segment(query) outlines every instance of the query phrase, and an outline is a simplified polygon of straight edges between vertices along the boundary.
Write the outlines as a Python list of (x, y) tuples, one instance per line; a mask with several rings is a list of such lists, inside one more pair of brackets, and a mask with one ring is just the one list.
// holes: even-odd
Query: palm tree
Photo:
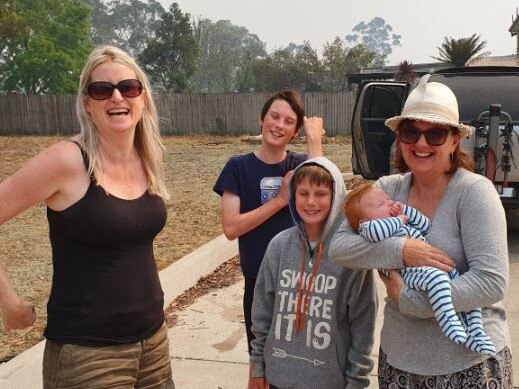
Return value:
[(445, 63), (449, 63), (457, 67), (463, 67), (468, 65), (475, 60), (489, 54), (489, 52), (482, 52), (486, 45), (486, 41), (480, 41), (481, 36), (475, 33), (473, 35), (467, 38), (463, 38), (455, 39), (451, 37), (444, 37), (444, 41), (440, 47), (438, 47), (439, 53), (439, 57), (432, 57)]
[(407, 61), (408, 60), (403, 60), (398, 66), (398, 71), (395, 75), (395, 81), (412, 83), (416, 80), (418, 76), (414, 70), (414, 67), (412, 63)]

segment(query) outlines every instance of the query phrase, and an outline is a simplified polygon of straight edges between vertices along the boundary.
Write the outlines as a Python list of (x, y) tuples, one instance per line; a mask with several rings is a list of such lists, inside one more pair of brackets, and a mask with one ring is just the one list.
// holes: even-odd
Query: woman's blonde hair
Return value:
[(96, 128), (90, 117), (86, 111), (84, 102), (87, 95), (87, 87), (91, 81), (91, 75), (98, 66), (110, 62), (118, 63), (125, 65), (135, 73), (137, 79), (143, 84), (144, 102), (143, 115), (136, 127), (134, 144), (142, 161), (148, 183), (148, 192), (168, 200), (169, 194), (166, 186), (163, 159), (164, 146), (161, 140), (156, 107), (152, 98), (152, 91), (147, 77), (132, 57), (120, 49), (112, 46), (103, 46), (95, 49), (91, 52), (81, 74), (76, 102), (76, 110), (79, 120), (81, 131), (83, 146), (88, 156), (88, 171), (89, 175), (93, 174), (98, 183), (102, 177), (101, 157), (99, 147), (99, 136)]

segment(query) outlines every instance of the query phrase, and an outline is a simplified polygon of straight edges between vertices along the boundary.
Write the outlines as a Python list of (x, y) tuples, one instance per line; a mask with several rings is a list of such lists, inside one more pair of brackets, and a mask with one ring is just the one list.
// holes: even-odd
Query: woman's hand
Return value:
[(36, 318), (35, 310), (33, 305), (17, 297), (13, 298), (1, 305), (1, 310), (3, 318), (3, 326), (5, 331), (23, 329), (32, 325)]
[(407, 239), (403, 248), (403, 262), (405, 266), (413, 267), (428, 266), (433, 267), (448, 272), (454, 269), (455, 265), (454, 261), (447, 256), (444, 252), (434, 247), (427, 243), (417, 239)]
[(385, 275), (379, 271), (378, 273), (386, 288), (387, 294), (391, 301), (397, 305), (399, 305), (399, 300), (401, 291), (405, 284), (403, 279), (399, 273), (395, 270), (388, 270), (389, 274), (389, 277)]

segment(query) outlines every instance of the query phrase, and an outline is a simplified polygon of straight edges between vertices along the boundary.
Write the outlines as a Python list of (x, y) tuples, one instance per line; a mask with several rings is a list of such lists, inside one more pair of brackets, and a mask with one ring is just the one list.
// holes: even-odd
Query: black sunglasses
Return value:
[(118, 89), (122, 96), (127, 98), (131, 98), (139, 96), (142, 93), (143, 87), (142, 83), (136, 79), (126, 79), (121, 81), (115, 85), (109, 82), (105, 81), (100, 81), (94, 82), (88, 85), (87, 90), (89, 96), (95, 100), (104, 100), (109, 98), (112, 96), (114, 89)]
[(406, 128), (398, 131), (398, 138), (402, 143), (409, 144), (416, 144), (422, 135), (425, 137), (427, 143), (431, 146), (439, 146), (443, 145), (446, 141), (448, 133), (452, 131), (448, 129), (432, 129), (425, 131), (420, 131), (414, 128)]

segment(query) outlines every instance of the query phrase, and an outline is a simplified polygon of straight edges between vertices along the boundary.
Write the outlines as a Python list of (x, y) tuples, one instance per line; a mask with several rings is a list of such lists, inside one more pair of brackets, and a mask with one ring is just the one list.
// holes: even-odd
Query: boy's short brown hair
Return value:
[(308, 179), (311, 184), (318, 185), (325, 185), (329, 187), (333, 191), (333, 185), (334, 181), (331, 173), (322, 166), (317, 164), (309, 163), (296, 170), (292, 179), (292, 187), (295, 189), (303, 180)]
[(358, 232), (359, 224), (363, 217), (362, 209), (360, 206), (360, 202), (363, 196), (370, 190), (374, 188), (373, 183), (371, 182), (366, 182), (362, 184), (349, 191), (343, 205), (343, 209), (347, 220), (354, 231)]

